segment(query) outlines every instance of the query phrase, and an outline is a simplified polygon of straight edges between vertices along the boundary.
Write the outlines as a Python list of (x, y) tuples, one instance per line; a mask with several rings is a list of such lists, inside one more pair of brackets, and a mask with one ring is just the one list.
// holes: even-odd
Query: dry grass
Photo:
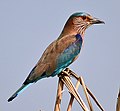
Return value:
[(117, 100), (116, 111), (120, 111), (120, 88), (119, 90), (118, 96)]
[[(100, 104), (96, 98), (88, 88), (85, 84), (83, 78), (78, 76), (74, 72), (67, 68), (59, 74), (58, 88), (57, 91), (56, 101), (54, 109), (54, 111), (60, 111), (60, 106), (62, 98), (63, 87), (64, 85), (65, 83), (65, 85), (68, 89), (71, 96), (70, 99), (67, 109), (67, 111), (71, 111), (72, 107), (72, 106), (74, 99), (75, 98), (83, 110), (84, 111), (93, 111), (92, 103), (91, 103), (89, 95), (90, 96), (91, 96), (95, 102), (102, 111), (104, 111), (103, 107)], [(87, 106), (84, 102), (77, 90), (78, 90), (78, 88), (80, 84), (82, 85), (84, 92), (88, 103), (89, 109)], [(71, 76), (75, 78), (77, 81), (76, 86), (74, 86), (74, 84), (72, 82), (70, 76), (71, 78)], [(119, 111), (120, 111), (120, 110), (116, 110)]]

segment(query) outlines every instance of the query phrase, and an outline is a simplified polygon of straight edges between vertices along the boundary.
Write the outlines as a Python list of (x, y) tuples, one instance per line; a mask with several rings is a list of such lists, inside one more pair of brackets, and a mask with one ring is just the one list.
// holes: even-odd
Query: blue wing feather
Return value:
[(80, 52), (82, 45), (83, 40), (82, 39), (81, 35), (78, 34), (74, 37), (76, 37), (76, 41), (65, 49), (59, 56), (57, 60), (57, 67), (53, 74), (51, 75), (54, 76), (58, 74), (65, 68), (71, 64), (73, 60)]

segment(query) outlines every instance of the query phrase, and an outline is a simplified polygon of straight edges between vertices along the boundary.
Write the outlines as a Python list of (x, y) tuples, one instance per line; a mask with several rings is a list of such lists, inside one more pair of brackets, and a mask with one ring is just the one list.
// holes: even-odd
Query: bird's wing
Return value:
[(31, 83), (35, 82), (40, 79), (43, 78), (47, 77), (46, 76), (45, 72), (47, 72), (45, 71), (49, 68), (49, 64), (38, 64), (40, 65), (36, 65), (32, 70), (25, 81), (24, 82), (23, 84), (25, 85)]
[(43, 78), (44, 78), (48, 75), (46, 75), (46, 71), (49, 69), (50, 65), (48, 59), (47, 61), (48, 58), (51, 59), (50, 56), (47, 55), (50, 55), (51, 51), (54, 47), (54, 45), (56, 42), (57, 41), (53, 41), (46, 49), (43, 54), (42, 56), (35, 66), (31, 71), (26, 79), (23, 84), (27, 84), (35, 82), (40, 79)]
[(82, 39), (81, 38), (77, 38), (75, 35), (72, 37), (76, 38), (76, 39), (69, 43), (69, 45), (65, 47), (65, 48), (61, 54), (60, 52), (60, 55), (58, 57), (56, 63), (57, 61), (57, 68), (59, 69), (60, 68), (64, 69), (65, 68), (73, 62), (79, 53), (81, 49), (82, 43)]
[[(58, 63), (56, 62), (58, 58), (58, 57), (69, 45), (73, 43), (76, 39), (74, 36), (66, 36), (62, 38), (54, 41), (54, 42), (50, 44), (44, 52), (41, 58), (38, 62), (36, 66), (39, 68), (34, 72), (38, 71), (39, 72), (41, 73), (36, 73), (32, 74), (34, 73), (30, 74), (31, 77), (35, 76), (33, 77), (37, 78), (43, 78), (43, 76), (44, 74), (44, 77), (48, 77), (52, 75), (52, 73), (57, 69), (55, 68), (59, 69), (56, 64)], [(44, 73), (42, 70), (44, 69), (40, 68), (44, 66), (41, 65), (44, 65), (45, 66), (44, 71)], [(42, 73), (40, 72), (43, 72), (43, 75)]]
[(29, 84), (27, 83), (35, 82), (40, 79), (46, 77), (53, 76), (59, 73), (61, 73), (59, 72), (63, 70), (62, 69), (68, 66), (74, 59), (78, 54), (80, 51), (80, 49), (82, 45), (82, 43), (80, 43), (79, 39), (74, 35), (67, 35), (69, 36), (65, 36), (60, 39), (56, 40), (48, 46), (46, 50), (44, 52), (41, 58), (33, 69), (30, 73), (26, 80), (25, 80), (24, 84)]

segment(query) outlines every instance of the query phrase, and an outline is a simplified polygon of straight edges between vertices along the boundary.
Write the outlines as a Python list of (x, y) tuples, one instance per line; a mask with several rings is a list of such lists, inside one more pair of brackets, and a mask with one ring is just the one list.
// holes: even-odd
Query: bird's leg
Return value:
[(60, 75), (62, 76), (66, 76), (70, 77), (69, 71), (68, 73), (66, 70), (63, 70)]

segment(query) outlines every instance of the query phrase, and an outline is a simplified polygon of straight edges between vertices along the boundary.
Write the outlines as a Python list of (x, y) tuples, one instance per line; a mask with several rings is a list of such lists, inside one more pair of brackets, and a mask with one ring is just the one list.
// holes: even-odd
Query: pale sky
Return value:
[[(24, 80), (25, 80), (29, 73), (41, 56), (46, 47), (54, 40), (59, 36), (66, 21), (71, 14), (75, 12), (87, 12), (93, 16), (105, 21), (105, 25), (95, 25), (86, 30), (84, 45), (79, 58), (73, 64), (69, 66), (74, 72), (83, 77), (86, 84), (91, 90), (95, 95), (105, 109), (107, 111), (115, 111), (117, 94), (120, 86), (120, 39), (119, 34), (120, 30), (119, 25), (120, 27), (120, 12), (119, 14), (120, 6), (120, 1), (116, 0), (111, 0), (107, 1), (103, 0), (98, 1), (96, 0), (77, 0), (79, 1), (71, 0), (34, 0), (0, 0), (0, 71), (1, 69), (0, 87), (1, 91), (0, 96), (0, 111), (40, 111), (38, 110), (47, 111), (53, 111), (56, 97), (58, 77), (44, 79), (39, 81), (31, 86), (27, 89), (12, 102), (8, 103), (7, 100), (22, 84)], [(61, 109), (65, 111), (66, 109), (69, 98), (69, 93), (65, 87), (65, 91), (63, 95), (63, 99)], [(80, 111), (81, 109), (78, 103), (74, 102), (72, 111)], [(98, 107), (92, 101), (95, 111), (99, 111)], [(84, 99), (83, 91), (80, 87), (79, 92)]]

